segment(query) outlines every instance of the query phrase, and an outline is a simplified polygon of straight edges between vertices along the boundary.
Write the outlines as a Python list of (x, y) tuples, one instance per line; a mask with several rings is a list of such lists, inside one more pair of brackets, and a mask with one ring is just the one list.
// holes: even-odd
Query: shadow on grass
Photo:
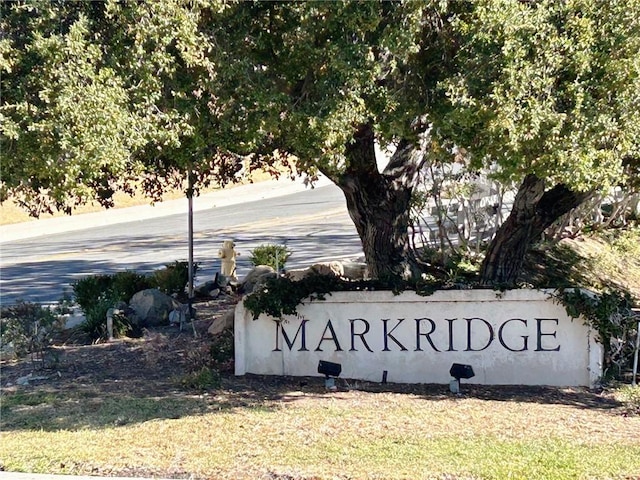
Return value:
[(50, 431), (65, 430), (77, 430), (89, 428), (108, 428), (140, 423), (156, 419), (176, 419), (186, 416), (201, 414), (206, 412), (206, 403), (199, 399), (185, 396), (137, 397), (125, 393), (119, 394), (113, 393), (105, 394), (80, 390), (71, 392), (53, 391), (32, 391), (3, 395), (2, 402), (3, 413), (0, 425), (1, 431), (36, 430)]
[[(451, 399), (467, 399), (472, 398), (489, 401), (535, 403), (555, 405), (564, 405), (580, 408), (611, 410), (624, 405), (601, 390), (596, 390), (580, 387), (525, 386), (517, 385), (488, 385), (462, 384), (460, 394), (451, 393), (448, 385), (434, 384), (410, 384), (378, 383), (336, 378), (337, 392), (328, 392), (324, 387), (324, 379), (316, 377), (275, 377), (252, 375), (245, 375), (245, 381), (252, 391), (258, 391), (266, 385), (272, 385), (273, 389), (278, 389), (283, 400), (289, 400), (299, 398), (298, 396), (288, 397), (286, 392), (301, 391), (307, 395), (312, 394), (325, 397), (341, 398), (341, 393), (357, 391), (366, 394), (378, 394), (385, 393), (416, 396), (432, 401)], [(272, 395), (272, 399), (277, 399), (278, 395)]]
[[(537, 244), (527, 255), (522, 272), (519, 279), (520, 282), (531, 284), (537, 288), (574, 288), (578, 286), (594, 290), (616, 290), (629, 294), (633, 292), (621, 281), (624, 276), (624, 270), (616, 275), (616, 270), (620, 269), (616, 262), (624, 262), (624, 258), (620, 257), (606, 256), (606, 250), (596, 250), (591, 255), (582, 253), (569, 243), (563, 242)], [(595, 241), (589, 245), (598, 245)]]
[(227, 376), (222, 379), (220, 388), (201, 393), (196, 393), (177, 390), (152, 393), (144, 390), (137, 392), (131, 386), (124, 385), (122, 390), (110, 388), (106, 391), (99, 386), (79, 385), (75, 388), (55, 389), (44, 386), (40, 388), (36, 385), (23, 390), (2, 394), (2, 416), (0, 426), (1, 431), (39, 430), (48, 431), (119, 427), (153, 420), (178, 419), (190, 416), (231, 412), (235, 410), (254, 409), (269, 411), (297, 401), (318, 402), (328, 399), (348, 402), (360, 395), (394, 394), (400, 396), (408, 395), (429, 401), (477, 399), (487, 401), (537, 403), (607, 411), (623, 406), (620, 402), (604, 394), (580, 388), (462, 385), (461, 394), (451, 394), (445, 385), (425, 384), (417, 385), (369, 383), (337, 379), (338, 391), (327, 391), (324, 386), (324, 379), (316, 377), (286, 377), (247, 375), (242, 377)]
[(269, 410), (277, 408), (277, 404), (288, 398), (290, 391), (265, 388), (259, 389), (247, 388), (233, 379), (223, 380), (221, 388), (200, 392), (181, 390), (151, 392), (145, 389), (136, 392), (134, 387), (124, 384), (121, 391), (110, 388), (106, 390), (99, 385), (79, 385), (74, 388), (60, 389), (35, 385), (14, 391), (5, 390), (0, 397), (2, 412), (0, 420), (0, 430), (5, 432), (27, 430), (48, 431), (111, 428), (141, 423), (154, 420), (177, 419), (193, 416), (230, 412), (236, 409), (250, 409)]

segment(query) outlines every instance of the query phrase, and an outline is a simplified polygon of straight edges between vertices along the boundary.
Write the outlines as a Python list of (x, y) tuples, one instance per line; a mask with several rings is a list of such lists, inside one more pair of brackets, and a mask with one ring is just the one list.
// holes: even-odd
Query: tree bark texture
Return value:
[(345, 195), (348, 211), (360, 237), (371, 277), (376, 278), (392, 276), (408, 279), (419, 273), (410, 247), (408, 229), (410, 223), (409, 212), (409, 205), (413, 188), (417, 179), (417, 173), (425, 156), (419, 153), (420, 147), (408, 142), (401, 142), (386, 169), (382, 172), (378, 171), (375, 155), (374, 134), (371, 125), (363, 125), (355, 132), (353, 142), (346, 147), (347, 168), (341, 176), (335, 180)]
[(582, 203), (590, 196), (591, 192), (575, 192), (560, 184), (547, 191), (543, 180), (534, 175), (527, 175), (520, 187), (517, 194), (510, 214), (506, 220), (500, 227), (488, 248), (480, 273), (482, 283), (488, 285), (511, 285), (515, 284), (521, 272), (525, 257), (530, 247), (539, 240), (546, 229), (557, 219)]

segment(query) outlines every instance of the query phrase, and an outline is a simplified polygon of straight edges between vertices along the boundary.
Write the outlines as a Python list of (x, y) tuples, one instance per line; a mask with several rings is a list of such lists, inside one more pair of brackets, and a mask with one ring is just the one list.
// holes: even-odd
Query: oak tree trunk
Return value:
[(548, 191), (544, 190), (544, 181), (534, 175), (528, 175), (524, 180), (518, 191), (510, 214), (506, 220), (500, 227), (488, 248), (480, 273), (482, 283), (488, 285), (502, 285), (509, 286), (515, 284), (521, 272), (525, 257), (531, 246), (540, 239), (545, 230), (557, 219), (582, 203), (590, 196), (590, 192), (573, 192), (563, 185), (557, 185)]
[(378, 171), (375, 155), (374, 135), (371, 125), (362, 125), (354, 136), (353, 142), (346, 147), (347, 168), (338, 178), (334, 179), (345, 195), (348, 211), (360, 237), (371, 278), (392, 277), (399, 277), (407, 280), (418, 274), (418, 267), (410, 247), (408, 228), (410, 223), (409, 212), (409, 205), (413, 188), (417, 178), (417, 173), (424, 156), (418, 153), (419, 148), (408, 142), (401, 142), (389, 164), (382, 173)]

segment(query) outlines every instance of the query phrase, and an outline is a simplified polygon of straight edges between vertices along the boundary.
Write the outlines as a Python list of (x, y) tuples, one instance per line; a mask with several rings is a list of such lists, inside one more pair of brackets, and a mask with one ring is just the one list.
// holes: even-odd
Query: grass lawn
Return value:
[(270, 479), (410, 479), (418, 478), (465, 479), (631, 479), (640, 478), (640, 415), (625, 415), (614, 398), (579, 389), (559, 389), (467, 386), (463, 395), (451, 395), (446, 386), (416, 386), (382, 391), (373, 389), (324, 392), (321, 379), (309, 379), (305, 386), (296, 380), (262, 379), (247, 384), (243, 379), (227, 378), (221, 389), (198, 396), (175, 392), (157, 396), (133, 395), (115, 390), (101, 393), (79, 390), (68, 392), (30, 388), (4, 394), (2, 400), (0, 459), (5, 470), (73, 474), (160, 476), (175, 478)]

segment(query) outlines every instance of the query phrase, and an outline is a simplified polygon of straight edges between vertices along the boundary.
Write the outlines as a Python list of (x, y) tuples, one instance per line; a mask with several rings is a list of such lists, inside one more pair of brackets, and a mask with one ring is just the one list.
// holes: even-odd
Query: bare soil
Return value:
[[(45, 388), (49, 391), (89, 390), (106, 394), (125, 391), (134, 394), (162, 396), (179, 388), (178, 379), (187, 373), (204, 365), (210, 356), (210, 349), (213, 339), (207, 332), (211, 324), (224, 313), (235, 307), (237, 297), (223, 295), (219, 299), (199, 301), (193, 305), (197, 312), (195, 322), (183, 325), (182, 330), (178, 325), (157, 327), (144, 330), (141, 338), (120, 338), (107, 342), (95, 343), (79, 329), (66, 330), (55, 337), (54, 343), (45, 354), (44, 359), (35, 361), (30, 357), (18, 360), (2, 360), (0, 382), (3, 391), (9, 393), (27, 386), (18, 384), (30, 376), (28, 388)], [(232, 372), (232, 363), (224, 367), (227, 372)]]

